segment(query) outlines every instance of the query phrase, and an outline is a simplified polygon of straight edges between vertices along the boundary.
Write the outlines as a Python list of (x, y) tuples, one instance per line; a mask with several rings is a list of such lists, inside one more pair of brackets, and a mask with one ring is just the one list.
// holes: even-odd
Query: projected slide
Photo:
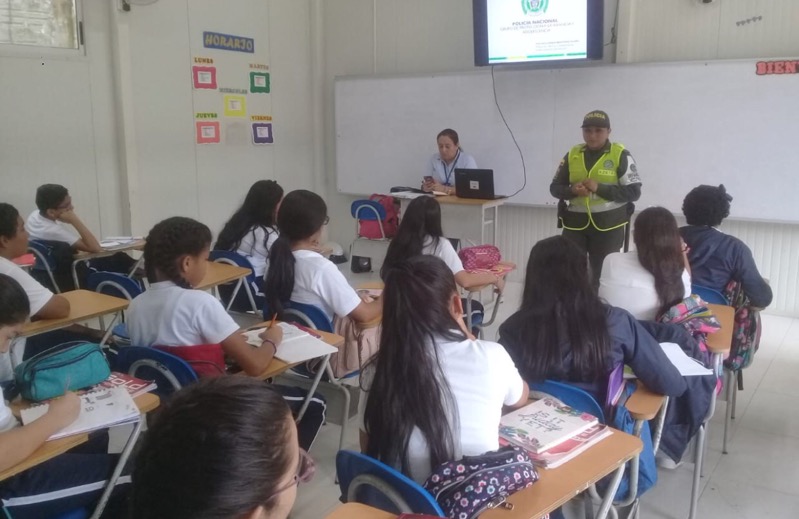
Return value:
[(500, 63), (547, 60), (585, 59), (587, 55), (587, 0), (487, 0), (487, 14), (488, 50), (489, 63)]

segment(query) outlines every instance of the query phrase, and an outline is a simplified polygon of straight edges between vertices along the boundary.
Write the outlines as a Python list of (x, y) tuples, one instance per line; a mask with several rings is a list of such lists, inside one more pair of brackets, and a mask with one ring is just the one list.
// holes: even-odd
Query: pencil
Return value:
[(269, 326), (270, 329), (275, 325), (277, 317), (278, 314), (276, 313), (274, 314)]

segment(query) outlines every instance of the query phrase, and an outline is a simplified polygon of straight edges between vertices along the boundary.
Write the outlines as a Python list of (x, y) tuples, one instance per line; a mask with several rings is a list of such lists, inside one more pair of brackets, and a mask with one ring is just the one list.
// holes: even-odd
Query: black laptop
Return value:
[(457, 168), (455, 171), (455, 192), (457, 197), (463, 198), (492, 200), (494, 199), (507, 198), (503, 195), (495, 195), (494, 186), (493, 170), (487, 169), (465, 169)]

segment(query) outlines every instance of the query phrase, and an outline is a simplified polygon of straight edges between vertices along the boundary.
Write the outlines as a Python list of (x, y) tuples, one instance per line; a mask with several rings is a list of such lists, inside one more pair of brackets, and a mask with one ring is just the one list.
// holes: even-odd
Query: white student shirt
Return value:
[[(5, 400), (2, 389), (0, 387), (0, 433), (7, 431), (19, 425), (12, 413)], [(7, 357), (7, 354), (3, 354), (2, 357)]]
[(169, 280), (151, 284), (148, 290), (135, 298), (129, 305), (127, 327), (133, 346), (191, 346), (220, 343), (229, 336), (238, 331), (239, 327), (218, 300), (207, 292), (179, 287)]
[(471, 156), (459, 150), (453, 163), (448, 165), (442, 160), (439, 153), (435, 153), (431, 158), (426, 174), (432, 176), (438, 182), (444, 185), (451, 186), (455, 186), (455, 178), (454, 169), (476, 169), (477, 165), (475, 159)]
[[(610, 253), (604, 260), (600, 279), (599, 296), (612, 306), (623, 308), (632, 314), (637, 320), (655, 320), (660, 306), (658, 295), (655, 288), (655, 277), (640, 264), (637, 251), (627, 253)], [(684, 287), (684, 297), (688, 297), (691, 293), (691, 277), (687, 270), (683, 270), (682, 279)]]
[(268, 269), (269, 260), (268, 259), (270, 249), (278, 237), (278, 231), (274, 228), (269, 228), (267, 237), (267, 229), (262, 226), (257, 226), (252, 228), (244, 235), (236, 252), (247, 258), (253, 266), (255, 276), (261, 278), (263, 277)]
[(295, 280), (291, 300), (295, 302), (309, 304), (319, 307), (332, 322), (335, 315), (343, 317), (351, 313), (362, 301), (356, 292), (349, 284), (337, 266), (317, 252), (306, 250), (297, 250), (293, 252), (295, 260)]
[(443, 237), (438, 239), (438, 244), (431, 236), (425, 238), (422, 251), (423, 254), (436, 256), (443, 260), (450, 269), (454, 275), (464, 270), (463, 263), (449, 240)]
[[(30, 306), (31, 316), (36, 315), (47, 304), (54, 294), (28, 274), (25, 270), (6, 258), (0, 257), (0, 274), (4, 274), (16, 280), (21, 286), (28, 297)], [(19, 364), (22, 360), (25, 348), (25, 338), (18, 338), (12, 344), (12, 349), (11, 354), (0, 356), (0, 381), (5, 381), (13, 378), (12, 359), (13, 354), (13, 365)]]
[(71, 246), (80, 240), (80, 235), (72, 226), (63, 222), (51, 220), (45, 217), (37, 210), (31, 213), (26, 222), (25, 227), (32, 239), (52, 241), (65, 242)]
[[(455, 458), (470, 455), (477, 455), (498, 448), (498, 429), (503, 405), (514, 405), (522, 398), (524, 383), (517, 369), (504, 347), (494, 342), (468, 339), (460, 342), (438, 342), (436, 346), (444, 377), (450, 388), (457, 411), (459, 429), (454, 437), (456, 451)], [(432, 471), (428, 443), (419, 430), (415, 429), (411, 435), (408, 449), (411, 478), (422, 484)], [(365, 431), (364, 414), (374, 371), (368, 366), (362, 376), (363, 389), (359, 403), (359, 418), (361, 431)], [(448, 422), (455, 423), (451, 415)]]

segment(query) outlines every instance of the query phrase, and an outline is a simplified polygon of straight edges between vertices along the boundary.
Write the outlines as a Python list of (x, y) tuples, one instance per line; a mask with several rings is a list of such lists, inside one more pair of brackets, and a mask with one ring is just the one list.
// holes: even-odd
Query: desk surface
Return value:
[(223, 284), (238, 280), (252, 273), (251, 269), (246, 268), (223, 263), (209, 261), (206, 274), (200, 284), (193, 288), (201, 290), (206, 290), (217, 286)]
[[(46, 461), (66, 452), (71, 449), (79, 445), (88, 441), (88, 434), (84, 433), (46, 442), (37, 449), (26, 459), (14, 466), (0, 472), (0, 481), (4, 480)], [(136, 398), (135, 402), (141, 412), (146, 413), (156, 408), (160, 405), (160, 401), (159, 397), (151, 393), (147, 393)], [(17, 409), (21, 406), (15, 402)]]
[(118, 252), (123, 252), (133, 250), (142, 250), (146, 244), (146, 240), (142, 239), (139, 239), (127, 245), (111, 249), (103, 249), (102, 251), (94, 253), (86, 252), (82, 252), (78, 253), (73, 256), (73, 260), (86, 260), (94, 258), (112, 255)]
[(26, 323), (23, 327), (21, 335), (26, 337), (58, 329), (96, 317), (124, 310), (128, 307), (128, 300), (86, 290), (81, 289), (58, 294), (70, 302), (70, 311), (67, 317), (56, 319), (47, 319)]
[[(273, 358), (266, 370), (255, 378), (263, 380), (277, 376), (298, 364), (290, 364), (276, 358)], [(344, 337), (331, 333), (318, 330), (314, 330), (314, 333), (318, 334), (323, 342), (335, 347), (341, 347), (344, 343)], [(264, 322), (249, 329), (252, 329), (258, 327), (265, 327), (269, 326), (269, 322)], [(244, 374), (243, 371), (238, 374)]]
[(358, 503), (345, 503), (338, 507), (330, 514), (326, 516), (326, 519), (394, 519), (398, 516), (394, 514)]
[(728, 353), (731, 348), (732, 339), (735, 322), (735, 312), (733, 307), (724, 305), (714, 304), (708, 304), (707, 306), (720, 322), (721, 326), (720, 330), (707, 336), (707, 345), (709, 350), (713, 353)]
[(489, 200), (487, 199), (480, 199), (462, 198), (452, 195), (446, 196), (436, 196), (436, 200), (441, 204), (478, 206), (490, 206), (490, 207), (502, 205), (507, 199), (502, 198)]

